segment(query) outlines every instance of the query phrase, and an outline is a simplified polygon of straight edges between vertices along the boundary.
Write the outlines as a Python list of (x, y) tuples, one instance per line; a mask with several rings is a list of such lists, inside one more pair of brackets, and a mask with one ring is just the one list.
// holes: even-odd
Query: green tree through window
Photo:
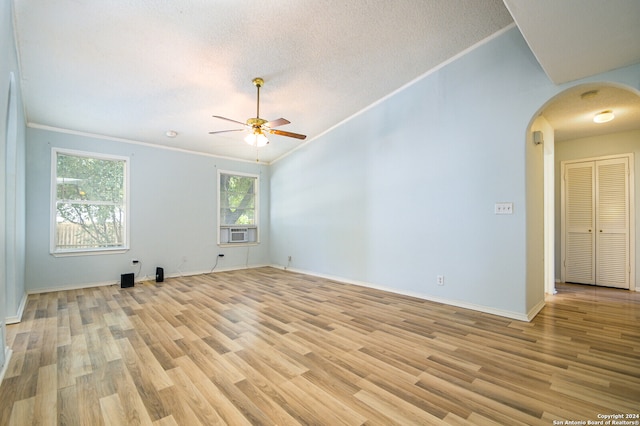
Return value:
[(70, 251), (121, 248), (126, 247), (126, 202), (125, 185), (127, 161), (124, 159), (72, 154), (56, 151), (56, 211), (55, 224), (56, 234), (55, 251)]
[(255, 205), (256, 193), (256, 177), (227, 174), (220, 173), (220, 225), (256, 225)]

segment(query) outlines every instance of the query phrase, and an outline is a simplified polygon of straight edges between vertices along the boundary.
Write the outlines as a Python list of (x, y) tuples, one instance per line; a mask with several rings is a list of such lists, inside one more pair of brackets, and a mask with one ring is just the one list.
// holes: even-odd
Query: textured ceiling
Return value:
[[(219, 115), (242, 121), (255, 116), (255, 89), (250, 80), (263, 76), (260, 116), (269, 120), (284, 117), (292, 123), (279, 129), (308, 135), (307, 142), (444, 62), (514, 22), (502, 0), (360, 0), (354, 3), (335, 0), (258, 1), (250, 0), (172, 0), (130, 0), (114, 2), (91, 0), (13, 0), (18, 53), (20, 60), (23, 96), (28, 124), (88, 133), (247, 160), (273, 161), (305, 142), (273, 135), (270, 144), (258, 152), (244, 143), (240, 132), (209, 136), (208, 132), (238, 127), (211, 116)], [(558, 56), (553, 43), (545, 45), (544, 26), (550, 15), (558, 14), (558, 1), (505, 0), (517, 23), (523, 22), (525, 38), (548, 73)], [(596, 16), (587, 12), (597, 0), (566, 1), (581, 12), (573, 21), (564, 7), (564, 38), (584, 53), (585, 49), (570, 31), (589, 15), (593, 32), (610, 32), (610, 21), (598, 27)], [(590, 59), (609, 70), (623, 65), (618, 58)], [(607, 5), (640, 4), (637, 0), (609, 0)], [(179, 133), (174, 139), (164, 136), (169, 129)], [(619, 14), (633, 15), (633, 9), (621, 8)], [(614, 26), (620, 34), (629, 31), (625, 26)], [(544, 8), (530, 6), (543, 3)]]
[[(554, 136), (556, 141), (560, 141), (608, 134), (613, 133), (640, 129), (640, 98), (638, 94), (617, 86), (599, 83), (580, 85), (570, 88), (551, 101), (544, 109), (542, 114), (554, 129)], [(593, 118), (596, 114), (606, 110), (612, 110), (615, 114), (616, 118), (612, 122), (597, 124), (593, 122)], [(588, 96), (589, 92), (593, 94)]]
[[(256, 150), (245, 144), (240, 133), (210, 136), (207, 132), (237, 127), (210, 116), (219, 115), (242, 121), (255, 116), (255, 88), (251, 82), (254, 77), (264, 77), (265, 85), (261, 91), (261, 116), (269, 120), (284, 117), (292, 122), (280, 129), (309, 135), (307, 141), (358, 112), (446, 60), (512, 23), (512, 18), (501, 0), (409, 0), (348, 2), (343, 0), (197, 1), (132, 0), (116, 2), (81, 0), (15, 0), (15, 18), (27, 119), (30, 123), (182, 148), (237, 158), (256, 160)], [(271, 161), (301, 143), (295, 139), (273, 136), (270, 145), (260, 150), (260, 160)], [(163, 136), (169, 128), (179, 133), (173, 140)]]

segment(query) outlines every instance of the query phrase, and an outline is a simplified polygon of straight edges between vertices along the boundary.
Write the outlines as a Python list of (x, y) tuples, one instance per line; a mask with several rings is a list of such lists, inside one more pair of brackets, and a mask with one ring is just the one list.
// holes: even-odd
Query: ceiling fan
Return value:
[(287, 119), (281, 118), (271, 121), (259, 117), (260, 88), (265, 84), (263, 78), (254, 78), (252, 81), (257, 88), (257, 108), (256, 117), (247, 119), (245, 123), (224, 117), (215, 115), (213, 117), (242, 125), (244, 127), (240, 129), (235, 129), (209, 132), (209, 134), (214, 134), (248, 130), (249, 134), (245, 137), (245, 141), (250, 145), (258, 147), (266, 146), (269, 142), (266, 134), (272, 134), (304, 140), (306, 135), (279, 130), (273, 128), (291, 123)]

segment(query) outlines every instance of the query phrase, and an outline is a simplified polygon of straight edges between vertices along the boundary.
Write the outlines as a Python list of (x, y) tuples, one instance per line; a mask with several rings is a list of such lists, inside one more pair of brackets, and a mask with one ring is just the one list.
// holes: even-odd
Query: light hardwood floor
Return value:
[(128, 289), (112, 286), (29, 296), (22, 323), (6, 327), (13, 355), (0, 390), (0, 425), (211, 425), (215, 424), (314, 425), (372, 425), (447, 424), (552, 425), (554, 420), (598, 420), (598, 414), (640, 414), (640, 293), (601, 288), (565, 285), (530, 324), (413, 298), (269, 268), (259, 268), (144, 283)]

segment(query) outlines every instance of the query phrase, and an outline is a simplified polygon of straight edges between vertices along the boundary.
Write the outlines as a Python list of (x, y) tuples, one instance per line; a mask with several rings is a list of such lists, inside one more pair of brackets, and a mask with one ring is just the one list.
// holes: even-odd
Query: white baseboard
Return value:
[[(120, 280), (110, 281), (88, 283), (81, 283), (55, 287), (34, 289), (27, 290), (27, 295), (32, 294), (39, 294), (60, 291), (76, 290), (88, 288), (116, 285), (120, 285)], [(203, 270), (180, 272), (168, 275), (165, 275), (165, 279), (170, 278), (177, 278), (181, 277), (206, 274), (227, 271), (258, 268), (272, 265), (266, 264), (232, 267), (210, 270)], [(147, 275), (135, 278), (135, 283), (140, 283), (148, 281), (155, 281), (155, 275), (152, 276)], [(26, 295), (25, 297), (25, 304), (26, 302)]]
[[(272, 266), (269, 264), (249, 265), (231, 267), (219, 268), (212, 269), (206, 270), (185, 272), (173, 274), (164, 277), (175, 278), (187, 276), (199, 275), (231, 271), (237, 270), (252, 269)], [(155, 277), (149, 279), (155, 280)]]
[(527, 315), (527, 321), (529, 322), (534, 319), (537, 314), (544, 308), (545, 304), (545, 300), (543, 299), (530, 310)]
[(389, 292), (448, 305), (490, 314), (526, 322), (530, 322), (544, 305), (544, 300), (541, 307), (537, 305), (526, 315), (521, 313), (503, 310), (481, 305), (474, 304), (462, 301), (437, 297), (420, 293), (411, 292), (365, 282), (325, 274), (321, 274), (310, 271), (296, 269), (279, 265), (271, 265), (272, 267), (293, 272), (314, 276), (331, 280)]
[(5, 346), (5, 361), (0, 372), (0, 385), (2, 382), (5, 374), (8, 368), (9, 364), (13, 351), (7, 346)]
[(18, 308), (16, 315), (11, 317), (7, 317), (5, 321), (6, 324), (15, 324), (21, 322), (22, 317), (25, 309), (28, 296), (29, 295), (25, 292), (23, 295), (22, 299)]
[(118, 281), (104, 281), (106, 282), (83, 283), (73, 284), (62, 286), (46, 288), (31, 289), (27, 290), (27, 294), (39, 294), (53, 292), (61, 291), (76, 290), (88, 288), (107, 286), (117, 284), (120, 282)]
[[(526, 314), (511, 311), (503, 310), (453, 299), (442, 298), (415, 292), (405, 291), (361, 281), (353, 280), (342, 277), (325, 274), (321, 274), (311, 271), (292, 268), (274, 264), (269, 265), (265, 264), (258, 265), (231, 267), (212, 270), (206, 270), (183, 272), (165, 276), (165, 278), (174, 278), (197, 275), (237, 270), (258, 268), (269, 266), (275, 268), (331, 280), (389, 292), (404, 295), (421, 299), (472, 310), (526, 322), (530, 322), (539, 312), (544, 306), (544, 300), (540, 302), (535, 306)], [(111, 281), (109, 282), (104, 282), (84, 284), (77, 284), (53, 288), (29, 290), (27, 294), (34, 294), (97, 287), (118, 284), (120, 281)], [(144, 276), (140, 278), (136, 278), (136, 283), (155, 280), (155, 276)]]

